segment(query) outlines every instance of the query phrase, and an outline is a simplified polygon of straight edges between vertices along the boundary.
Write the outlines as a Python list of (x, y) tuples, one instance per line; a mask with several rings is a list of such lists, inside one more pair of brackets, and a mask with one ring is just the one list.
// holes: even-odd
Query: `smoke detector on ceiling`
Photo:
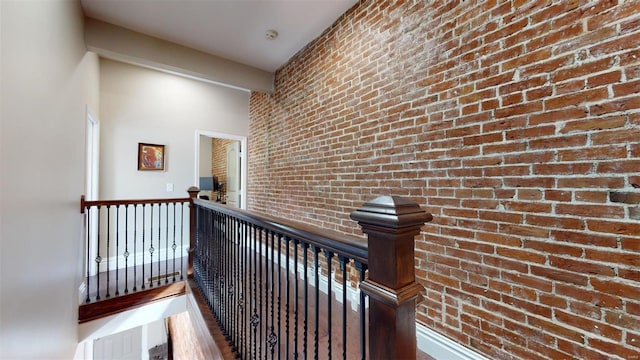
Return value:
[(267, 30), (265, 34), (265, 37), (270, 40), (273, 40), (277, 38), (278, 37), (278, 33), (274, 30)]

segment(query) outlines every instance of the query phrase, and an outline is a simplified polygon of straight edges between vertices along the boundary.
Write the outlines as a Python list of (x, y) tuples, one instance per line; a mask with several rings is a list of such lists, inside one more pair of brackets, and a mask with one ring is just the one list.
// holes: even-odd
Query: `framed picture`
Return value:
[(164, 171), (165, 150), (165, 146), (161, 145), (144, 143), (138, 143), (138, 171)]

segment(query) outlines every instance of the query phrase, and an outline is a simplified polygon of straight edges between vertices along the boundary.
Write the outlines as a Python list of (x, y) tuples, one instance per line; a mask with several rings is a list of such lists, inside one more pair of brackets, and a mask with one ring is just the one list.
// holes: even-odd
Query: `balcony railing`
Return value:
[(356, 237), (196, 199), (197, 189), (192, 187), (187, 198), (108, 201), (81, 201), (81, 209), (85, 217), (86, 239), (86, 263), (84, 303), (79, 308), (79, 322), (88, 321), (160, 298), (185, 294), (185, 278), (192, 277), (236, 357), (284, 359), (311, 358), (396, 358), (411, 359), (416, 357), (415, 310), (422, 288), (414, 278), (414, 237), (431, 217), (416, 204), (397, 197), (382, 197), (366, 203), (351, 215), (368, 238)]
[[(195, 200), (194, 275), (198, 286), (233, 350), (239, 358), (295, 359), (300, 358), (416, 358), (415, 305), (422, 288), (415, 282), (413, 242), (422, 225), (432, 218), (415, 204), (396, 197), (382, 197), (368, 203), (350, 215), (361, 225), (369, 240), (353, 237), (302, 224), (228, 207), (207, 201)], [(365, 294), (369, 297), (370, 309), (365, 311)], [(348, 301), (350, 291), (358, 294)]]
[[(184, 281), (187, 277), (190, 242), (190, 197), (165, 199), (109, 200), (87, 201), (81, 197), (81, 211), (84, 215), (85, 241), (85, 272), (83, 286), (83, 304), (79, 310), (79, 321), (83, 322), (124, 309), (128, 306), (138, 304), (170, 294), (176, 291), (184, 293)], [(109, 304), (104, 300), (112, 300)]]

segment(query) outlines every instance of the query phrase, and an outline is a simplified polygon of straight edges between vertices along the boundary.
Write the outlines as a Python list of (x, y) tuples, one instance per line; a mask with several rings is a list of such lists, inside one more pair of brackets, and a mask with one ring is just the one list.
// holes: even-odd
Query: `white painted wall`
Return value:
[(86, 106), (99, 109), (99, 65), (97, 56), (86, 52), (83, 40), (82, 12), (78, 1), (69, 0), (53, 1), (42, 0), (26, 1), (1, 0), (0, 5), (0, 160), (0, 359), (72, 359), (77, 342), (78, 287), (81, 281), (82, 265), (81, 215), (79, 211), (79, 200), (84, 188)]
[(200, 140), (199, 163), (199, 176), (204, 177), (211, 176), (212, 170), (212, 139), (207, 137), (203, 135), (200, 135)]
[[(219, 86), (149, 69), (105, 59), (100, 59), (100, 109), (101, 132), (100, 195), (101, 199), (185, 197), (187, 187), (194, 185), (195, 158), (194, 154), (196, 129), (242, 136), (248, 136), (249, 108), (249, 92)], [(141, 172), (137, 170), (137, 147), (140, 142), (166, 145), (165, 172)], [(166, 192), (166, 184), (174, 184), (174, 192)]]

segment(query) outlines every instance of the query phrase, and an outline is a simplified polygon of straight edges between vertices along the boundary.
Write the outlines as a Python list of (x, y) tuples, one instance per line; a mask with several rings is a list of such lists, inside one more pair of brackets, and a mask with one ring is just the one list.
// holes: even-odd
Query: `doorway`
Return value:
[(196, 156), (195, 183), (201, 190), (200, 197), (206, 199), (223, 203), (230, 206), (246, 209), (246, 137), (205, 131), (196, 131)]

